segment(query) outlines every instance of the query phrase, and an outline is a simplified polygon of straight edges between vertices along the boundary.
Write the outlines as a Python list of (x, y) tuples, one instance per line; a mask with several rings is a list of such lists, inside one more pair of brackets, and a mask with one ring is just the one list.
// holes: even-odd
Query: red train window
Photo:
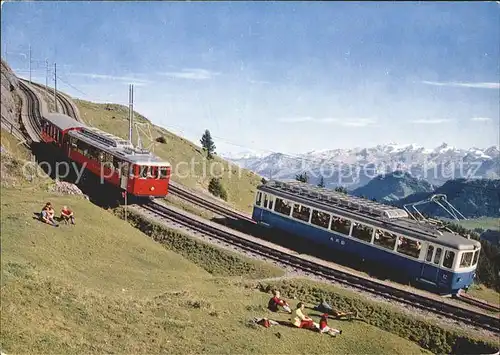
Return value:
[(170, 168), (166, 167), (160, 167), (159, 170), (159, 178), (162, 179), (167, 179), (168, 177), (168, 169)]
[(157, 167), (155, 166), (151, 166), (150, 168), (150, 172), (149, 177), (153, 178), (157, 178)]

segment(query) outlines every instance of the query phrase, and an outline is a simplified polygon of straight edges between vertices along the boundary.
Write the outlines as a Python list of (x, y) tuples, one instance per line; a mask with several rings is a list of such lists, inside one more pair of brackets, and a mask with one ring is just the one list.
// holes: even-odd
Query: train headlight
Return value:
[(155, 188), (152, 186), (150, 189), (150, 191), (154, 191)]

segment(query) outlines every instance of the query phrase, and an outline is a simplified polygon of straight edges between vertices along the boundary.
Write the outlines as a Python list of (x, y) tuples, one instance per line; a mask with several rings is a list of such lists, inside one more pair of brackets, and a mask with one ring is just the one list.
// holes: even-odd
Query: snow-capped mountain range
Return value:
[(344, 186), (351, 190), (364, 185), (373, 178), (378, 175), (395, 171), (403, 171), (408, 172), (415, 177), (423, 179), (436, 186), (444, 184), (447, 180), (459, 178), (483, 178), (496, 179), (500, 178), (500, 152), (498, 147), (493, 146), (486, 149), (473, 148), (467, 149), (456, 148), (444, 143), (433, 149), (428, 149), (414, 144), (402, 145), (392, 143), (368, 148), (336, 149), (330, 150), (314, 151), (294, 156), (281, 153), (261, 154), (255, 155), (250, 152), (246, 152), (240, 155), (222, 155), (225, 159), (229, 160), (243, 168), (249, 169), (266, 178), (287, 179), (293, 179), (296, 174), (305, 172), (309, 175), (311, 183), (316, 183), (323, 176), (326, 187)]

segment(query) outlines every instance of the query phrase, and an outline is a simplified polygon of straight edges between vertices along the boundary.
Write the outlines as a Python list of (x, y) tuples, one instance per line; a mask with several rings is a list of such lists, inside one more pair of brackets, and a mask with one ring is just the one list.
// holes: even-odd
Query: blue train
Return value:
[(253, 220), (262, 225), (286, 231), (337, 250), (355, 254), (364, 259), (369, 260), (402, 272), (410, 278), (424, 284), (435, 292), (441, 294), (455, 294), (461, 289), (467, 289), (473, 281), (481, 247), (480, 243), (423, 221), (414, 220), (405, 210), (296, 181), (290, 182), (270, 181), (258, 187), (252, 215)]

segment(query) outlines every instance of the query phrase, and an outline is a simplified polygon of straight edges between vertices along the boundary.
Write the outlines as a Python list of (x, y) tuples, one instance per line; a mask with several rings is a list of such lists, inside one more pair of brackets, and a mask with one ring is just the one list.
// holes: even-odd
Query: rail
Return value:
[(204, 208), (220, 215), (238, 220), (244, 220), (250, 223), (255, 224), (251, 217), (240, 212), (234, 210), (228, 207), (218, 204), (214, 201), (210, 201), (193, 193), (189, 191), (177, 184), (171, 181), (169, 187), (170, 192), (184, 200)]
[[(83, 122), (80, 115), (79, 111), (76, 105), (72, 101), (71, 99), (64, 94), (60, 92), (56, 92), (56, 98), (63, 110), (63, 113), (77, 120), (78, 121)], [(48, 88), (44, 85), (32, 81), (30, 84), (42, 90), (47, 91), (48, 94), (53, 94), (52, 88)], [(27, 82), (29, 81), (23, 79), (19, 79)]]

